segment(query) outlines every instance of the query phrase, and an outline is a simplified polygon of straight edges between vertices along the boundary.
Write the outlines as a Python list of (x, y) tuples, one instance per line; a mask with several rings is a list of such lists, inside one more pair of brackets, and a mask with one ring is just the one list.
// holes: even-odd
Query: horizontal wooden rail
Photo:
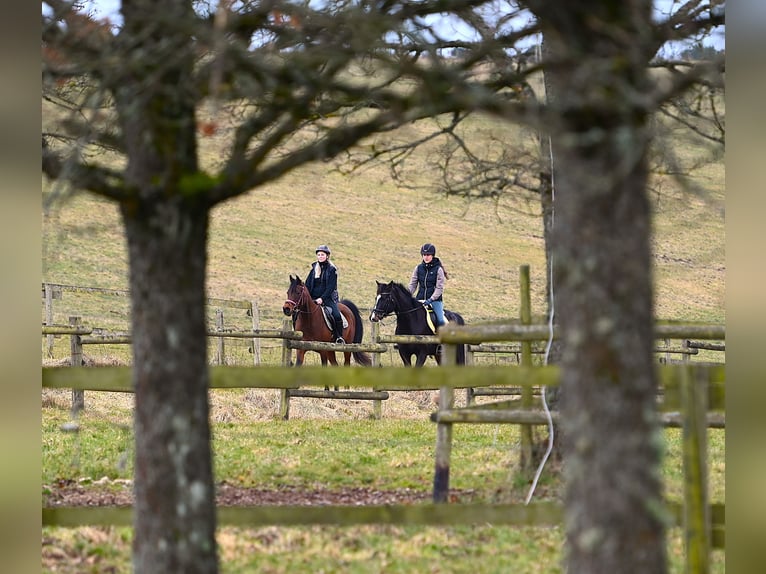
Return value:
[[(455, 343), (478, 344), (486, 342), (521, 341), (543, 341), (549, 339), (549, 327), (545, 325), (525, 325), (513, 323), (507, 324), (487, 324), (465, 325), (460, 326), (449, 324), (441, 328), (438, 339), (443, 343)], [(559, 335), (554, 328), (554, 339)]]
[[(555, 386), (559, 383), (559, 368), (555, 366), (528, 367), (476, 366), (468, 368), (458, 366), (409, 369), (398, 367), (362, 368), (325, 368), (317, 365), (291, 369), (277, 366), (244, 367), (232, 366), (210, 366), (210, 388), (286, 388), (339, 386), (355, 388), (372, 388), (380, 390), (436, 390), (442, 387), (454, 388), (515, 386), (522, 387)], [(133, 392), (131, 384), (131, 366), (79, 367), (42, 367), (42, 387), (54, 388), (128, 392)], [(685, 368), (693, 373), (703, 373), (709, 380), (708, 401), (712, 410), (723, 410), (725, 406), (725, 366), (721, 365), (660, 365), (658, 370), (664, 394), (664, 410), (678, 410), (680, 403), (679, 388)]]
[(721, 351), (725, 351), (725, 344), (703, 342), (699, 341), (694, 341), (688, 340), (686, 343), (689, 348), (706, 350)]
[(383, 343), (396, 344), (400, 343), (409, 344), (415, 343), (428, 344), (440, 344), (440, 337), (433, 335), (396, 335), (384, 336), (382, 335), (377, 338), (378, 343)]
[(343, 399), (368, 400), (385, 400), (389, 399), (389, 393), (384, 391), (341, 391), (304, 389), (288, 389), (287, 391), (291, 397), (310, 398)]
[[(563, 506), (557, 502), (534, 502), (529, 504), (425, 504), (358, 506), (310, 506), (278, 505), (217, 507), (217, 523), (219, 527), (234, 527), (251, 528), (270, 525), (291, 526), (327, 525), (348, 526), (363, 524), (380, 524), (448, 526), (459, 524), (484, 524), (535, 527), (550, 527), (563, 524)], [(133, 523), (133, 508), (129, 506), (113, 507), (78, 506), (74, 507), (42, 507), (42, 525), (72, 528), (86, 526), (115, 526), (130, 527)], [(723, 504), (713, 504), (709, 506), (713, 530), (712, 546), (716, 548), (723, 548), (725, 544), (725, 508)], [(681, 526), (682, 520), (681, 504), (670, 501), (667, 505), (673, 517), (673, 526)]]
[(364, 343), (337, 343), (325, 342), (288, 340), (286, 344), (289, 349), (297, 349), (317, 351), (357, 352), (385, 353), (388, 349), (386, 345), (373, 343), (366, 344)]
[[(311, 525), (404, 524), (441, 525), (481, 523), (548, 527), (560, 524), (564, 518), (560, 503), (538, 502), (526, 506), (521, 504), (504, 504), (436, 505), (432, 504), (365, 506), (307, 506), (273, 505), (217, 508), (219, 526), (255, 527), (269, 525)], [(132, 526), (133, 507), (49, 507), (42, 509), (42, 522), (44, 526), (76, 527), (81, 526)]]
[(239, 338), (243, 339), (264, 338), (273, 338), (293, 340), (300, 340), (303, 336), (302, 331), (289, 331), (277, 329), (264, 329), (248, 331), (240, 331), (221, 329), (216, 330), (211, 330), (207, 332), (207, 336), (214, 337)]
[[(293, 368), (277, 366), (244, 367), (238, 366), (210, 366), (210, 388), (294, 388), (308, 386), (340, 386), (354, 388), (373, 388), (383, 390), (437, 390), (442, 387), (459, 388), (509, 385), (516, 386), (556, 386), (559, 379), (559, 368), (554, 366), (527, 368), (523, 367), (479, 366), (469, 368), (461, 367), (438, 367), (415, 369), (395, 367), (366, 368), (362, 367), (340, 368), (325, 368), (318, 365)], [(132, 392), (131, 379), (131, 366), (73, 367), (42, 367), (42, 387), (123, 392)]]
[[(472, 407), (467, 408), (449, 409), (431, 413), (430, 418), (432, 422), (441, 423), (506, 424), (517, 424), (548, 425), (548, 417), (543, 409), (484, 409)], [(672, 428), (681, 428), (683, 423), (681, 412), (662, 412), (660, 416), (660, 421), (663, 427)], [(707, 428), (725, 429), (725, 414), (720, 412), (708, 412), (707, 417)], [(560, 413), (556, 411), (550, 411), (551, 419), (554, 423), (558, 423), (560, 419)]]
[[(520, 344), (512, 345), (476, 344), (478, 345), (468, 345), (467, 350), (474, 353), (486, 353), (509, 354), (519, 354), (523, 352)], [(532, 348), (530, 352), (533, 354), (544, 354), (545, 350), (541, 348), (537, 349)]]
[(652, 350), (656, 353), (680, 354), (685, 355), (699, 355), (699, 349), (695, 348), (673, 348), (669, 347), (665, 348), (661, 347), (656, 347)]
[[(683, 428), (683, 413), (677, 412), (664, 412), (660, 413), (660, 418), (664, 427), (673, 428)], [(706, 428), (725, 429), (726, 423), (726, 417), (724, 412), (708, 412), (706, 415)]]
[(660, 321), (655, 324), (655, 338), (680, 339), (693, 338), (711, 340), (725, 340), (725, 325), (694, 323), (681, 323)]
[(81, 345), (112, 344), (131, 344), (133, 339), (129, 336), (121, 335), (94, 335), (89, 337), (83, 337), (80, 341)]
[(50, 283), (42, 283), (42, 295), (45, 296), (45, 287), (47, 284), (54, 293), (60, 293), (64, 291), (70, 292), (81, 293), (100, 294), (113, 296), (128, 297), (131, 293), (127, 290), (123, 290), (103, 288), (78, 286), (60, 284)]
[[(467, 408), (447, 409), (431, 413), (430, 418), (432, 422), (441, 423), (482, 423), (489, 424), (504, 423), (523, 424), (544, 425), (548, 424), (548, 419), (544, 411), (539, 409), (525, 409), (491, 408), (485, 409), (473, 407), (465, 407)], [(560, 415), (554, 410), (551, 415), (553, 421), (558, 422)]]
[[(484, 387), (480, 388), (473, 389), (473, 396), (498, 396), (517, 395), (521, 395), (523, 389), (520, 387), (504, 387), (500, 388), (494, 387)], [(532, 389), (532, 396), (538, 395), (542, 392), (538, 389)]]
[[(546, 325), (525, 325), (513, 322), (483, 324), (461, 325), (448, 324), (440, 329), (439, 338), (442, 343), (457, 343), (478, 344), (486, 342), (519, 341), (538, 341), (547, 340), (550, 336), (550, 327)], [(725, 340), (725, 326), (706, 324), (665, 322), (660, 321), (655, 324), (655, 339), (684, 339), (691, 338), (713, 340)], [(559, 339), (559, 327), (553, 327), (553, 339)]]
[(42, 325), (42, 335), (86, 335), (93, 332), (93, 328), (84, 326), (80, 326), (50, 325), (51, 326)]

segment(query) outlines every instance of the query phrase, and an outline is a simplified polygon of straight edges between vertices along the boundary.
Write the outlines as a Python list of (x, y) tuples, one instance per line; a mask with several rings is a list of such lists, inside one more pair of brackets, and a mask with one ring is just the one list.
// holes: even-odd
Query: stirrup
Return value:
[(346, 344), (346, 342), (343, 337), (338, 337), (335, 339), (335, 343), (340, 344)]

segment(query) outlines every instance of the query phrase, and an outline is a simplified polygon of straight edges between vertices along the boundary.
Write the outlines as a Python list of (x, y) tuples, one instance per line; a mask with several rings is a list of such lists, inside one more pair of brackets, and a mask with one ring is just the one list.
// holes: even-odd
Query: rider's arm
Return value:
[(434, 290), (430, 297), (433, 300), (438, 299), (443, 293), (446, 278), (444, 272), (443, 268), (440, 266), (437, 271), (436, 285)]
[(332, 266), (328, 266), (325, 272), (327, 274), (326, 278), (325, 287), (323, 291), (318, 299), (322, 299), (324, 301), (331, 301), (333, 293), (337, 290), (338, 277), (337, 274), (337, 269)]
[(417, 290), (418, 280), (417, 269), (417, 265), (413, 271), (413, 272), (409, 282), (408, 288), (411, 294), (414, 296)]

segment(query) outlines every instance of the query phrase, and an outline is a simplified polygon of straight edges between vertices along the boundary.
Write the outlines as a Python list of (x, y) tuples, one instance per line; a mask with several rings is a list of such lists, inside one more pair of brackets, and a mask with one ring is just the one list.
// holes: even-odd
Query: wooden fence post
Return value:
[[(48, 326), (53, 325), (53, 290), (52, 285), (45, 283), (44, 286), (44, 295), (45, 299), (44, 303), (45, 313), (45, 321)], [(46, 335), (46, 352), (48, 358), (53, 358), (53, 352), (55, 335)]]
[[(443, 503), (448, 502), (450, 465), (452, 438), (452, 423), (437, 422), (437, 429), (433, 494), (433, 503)], [(450, 410), (454, 404), (454, 390), (450, 387), (440, 387), (439, 394), (438, 411)], [(457, 362), (457, 346), (453, 344), (443, 344), (443, 350), (442, 361), (445, 367), (455, 366)]]
[[(520, 275), (520, 316), (521, 324), (526, 325), (531, 324), (530, 266), (522, 264), (519, 269)], [(521, 441), (520, 466), (522, 473), (533, 469), (533, 433), (532, 426), (527, 424), (521, 424), (520, 429)], [(521, 367), (532, 367), (531, 341), (521, 341)], [(521, 393), (521, 403), (523, 409), (531, 409), (533, 402), (533, 389), (529, 386), (523, 386)]]
[[(288, 389), (280, 389), (280, 417), (285, 420), (289, 420), (290, 393)], [(288, 344), (288, 339), (282, 338), (282, 366), (287, 367), (291, 366), (291, 361), (292, 351)], [(283, 331), (289, 331), (293, 330), (293, 327), (291, 318), (285, 318), (283, 321)]]
[[(225, 345), (223, 337), (218, 337), (217, 341), (216, 364), (221, 365), (225, 365)], [(224, 327), (224, 314), (222, 308), (217, 308), (215, 312), (215, 326), (217, 331), (222, 331)]]
[[(373, 419), (378, 420), (382, 419), (382, 401), (376, 398), (373, 402)], [(380, 328), (379, 322), (371, 322), (371, 341), (374, 343), (378, 343)], [(372, 366), (374, 368), (381, 366), (380, 353), (375, 352), (371, 354)], [(373, 387), (372, 391), (377, 391), (377, 388)]]
[[(81, 338), (77, 333), (70, 335), (70, 366), (75, 367), (80, 367), (83, 363), (83, 358)], [(72, 389), (72, 414), (76, 415), (85, 408), (84, 397), (84, 390)], [(69, 316), (69, 325), (76, 327), (82, 324), (80, 316)]]
[[(257, 301), (251, 301), (251, 306), (249, 310), (252, 318), (252, 325), (253, 331), (258, 331), (260, 327), (260, 314)], [(254, 365), (256, 366), (260, 365), (261, 355), (260, 338), (258, 336), (252, 340), (252, 345), (254, 360)]]
[[(473, 350), (472, 345), (464, 344), (465, 352), (465, 366), (468, 367), (474, 365), (475, 359), (475, 355)], [(472, 406), (475, 402), (475, 398), (474, 389), (470, 387), (465, 389), (466, 394), (465, 398), (465, 402), (466, 406)]]
[(700, 376), (704, 371), (687, 366), (683, 370), (681, 389), (683, 428), (684, 503), (684, 526), (686, 553), (686, 573), (691, 574), (708, 574), (710, 570), (710, 561), (711, 520), (708, 501), (707, 468), (707, 415), (708, 387), (706, 375)]

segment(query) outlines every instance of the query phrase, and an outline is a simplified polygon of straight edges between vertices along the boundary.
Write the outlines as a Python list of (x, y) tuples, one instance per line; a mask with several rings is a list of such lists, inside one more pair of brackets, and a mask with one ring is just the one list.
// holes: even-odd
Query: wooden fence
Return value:
[[(436, 443), (434, 481), (434, 503), (447, 501), (453, 424), (509, 423), (521, 425), (523, 442), (533, 426), (547, 423), (547, 415), (533, 403), (536, 390), (558, 384), (558, 367), (531, 365), (531, 343), (559, 336), (555, 328), (530, 324), (522, 305), (522, 320), (488, 325), (447, 326), (437, 337), (416, 337), (421, 342), (440, 342), (446, 363), (443, 368), (409, 369), (394, 367), (344, 369), (216, 366), (211, 367), (210, 388), (279, 388), (285, 400), (284, 417), (289, 415), (289, 397), (358, 398), (357, 391), (311, 391), (300, 387), (335, 387), (371, 389), (366, 397), (379, 406), (392, 390), (439, 390), (438, 410), (431, 417), (436, 424)], [(725, 428), (725, 390), (723, 366), (685, 362), (674, 364), (667, 360), (659, 369), (663, 393), (661, 407), (662, 425), (683, 427), (684, 501), (671, 505), (677, 524), (685, 528), (686, 559), (695, 572), (708, 572), (710, 547), (724, 548), (724, 505), (708, 503), (706, 475), (706, 428)], [(251, 526), (266, 524), (348, 524), (371, 523), (445, 524), (487, 522), (534, 526), (560, 524), (564, 512), (559, 503), (534, 503), (527, 505), (442, 505), (366, 507), (324, 507), (320, 510), (302, 507), (268, 506), (219, 510), (220, 524)], [(72, 344), (72, 367), (43, 367), (42, 387), (121, 392), (132, 392), (130, 367), (82, 368), (76, 360), (76, 344)], [(301, 336), (286, 325), (280, 330), (256, 330), (244, 332), (210, 331), (209, 336), (282, 339), (283, 365), (290, 364), (292, 348), (371, 352), (375, 358), (387, 350), (386, 343), (412, 342), (412, 338), (382, 337), (373, 330), (373, 344), (341, 345), (298, 341)], [(668, 355), (677, 351), (687, 358), (697, 349), (723, 351), (725, 336), (725, 328), (717, 325), (658, 323), (654, 338), (667, 342), (661, 352)], [(130, 509), (43, 508), (43, 523), (64, 526), (91, 524), (130, 524)], [(494, 366), (456, 367), (457, 345), (481, 346), (480, 351), (502, 342), (520, 344), (521, 366), (517, 368)], [(481, 405), (468, 403), (463, 409), (454, 407), (455, 389), (502, 389), (521, 388), (522, 401), (505, 401)], [(97, 343), (87, 337), (93, 331), (73, 320), (71, 325), (43, 327), (43, 336), (65, 334), (82, 344)], [(679, 349), (670, 346), (670, 341), (684, 341)]]
[[(356, 388), (369, 388), (387, 391), (440, 389), (440, 407), (433, 417), (437, 424), (437, 466), (445, 464), (444, 431), (459, 422), (501, 422), (526, 425), (543, 423), (539, 409), (495, 410), (501, 416), (474, 421), (458, 420), (467, 409), (452, 409), (447, 399), (455, 390), (486, 385), (532, 387), (557, 385), (559, 376), (558, 367), (511, 368), (490, 366), (465, 367), (447, 366), (437, 369), (403, 369), (398, 367), (338, 369), (315, 367), (288, 369), (281, 367), (244, 367), (212, 366), (210, 388), (265, 388), (296, 389), (303, 386), (322, 387), (338, 384)], [(720, 414), (715, 418), (705, 416), (706, 409), (722, 409), (725, 393), (723, 366), (664, 365), (659, 367), (665, 396), (663, 423), (669, 426), (682, 426), (690, 431), (684, 445), (685, 499), (683, 503), (671, 505), (678, 524), (695, 533), (696, 538), (687, 534), (687, 556), (706, 561), (710, 547), (724, 547), (724, 506), (708, 504), (704, 470), (706, 445), (702, 429), (709, 423), (716, 428), (724, 426), (726, 421)], [(304, 514), (294, 507), (270, 506), (221, 510), (221, 524), (252, 526), (263, 524), (303, 524), (314, 523), (337, 524), (373, 523), (446, 524), (491, 521), (504, 524), (543, 526), (560, 523), (562, 512), (560, 505), (548, 503), (503, 506), (459, 505), (449, 510), (440, 510), (441, 505), (368, 507), (362, 510), (345, 507), (323, 507), (322, 513), (307, 508)], [(130, 367), (108, 367), (88, 368), (48, 367), (43, 369), (43, 387), (120, 392), (132, 392)], [(47, 508), (43, 510), (43, 524), (70, 526), (90, 524), (129, 523), (131, 510)], [(701, 519), (707, 527), (691, 528)], [(705, 383), (708, 387), (707, 392), (700, 392)]]
[[(42, 283), (42, 294), (44, 310), (43, 325), (50, 328), (46, 336), (46, 356), (52, 359), (55, 337), (69, 332), (56, 332), (55, 327), (62, 327), (56, 323), (57, 314), (54, 307), (55, 300), (62, 300), (66, 292), (74, 294), (87, 294), (97, 296), (112, 297), (116, 300), (123, 299), (123, 312), (118, 310), (113, 313), (120, 317), (120, 322), (124, 328), (118, 331), (113, 329), (92, 327), (88, 333), (89, 337), (82, 341), (83, 345), (107, 344), (130, 344), (128, 301), (130, 292), (125, 290), (78, 286), (51, 283)], [(223, 335), (229, 332), (242, 333), (243, 328), (233, 328), (225, 322), (225, 310), (242, 310), (248, 323), (248, 329), (252, 327), (252, 333), (260, 332), (261, 313), (257, 301), (228, 299), (209, 297), (205, 301), (211, 317), (212, 328), (209, 336), (214, 337), (215, 347), (213, 358), (215, 364), (225, 364), (226, 338), (250, 339), (248, 350), (253, 356), (253, 365), (261, 364), (261, 337), (256, 336), (246, 337), (239, 335)], [(69, 320), (71, 325), (72, 318), (70, 315)], [(241, 319), (235, 322), (241, 323)]]
[[(725, 365), (685, 365), (679, 369), (671, 370), (666, 367), (660, 371), (662, 386), (661, 421), (663, 425), (683, 427), (684, 495), (682, 521), (685, 531), (686, 554), (690, 572), (709, 572), (709, 548), (723, 544), (723, 524), (713, 523), (711, 507), (707, 497), (707, 428), (725, 428)], [(432, 414), (432, 420), (437, 423), (437, 441), (435, 457), (434, 490), (434, 502), (446, 502), (449, 489), (450, 460), (452, 444), (452, 425), (458, 423), (500, 423), (521, 424), (523, 429), (538, 424), (548, 424), (549, 416), (541, 409), (531, 409), (523, 401), (521, 408), (514, 408), (510, 401), (454, 408), (454, 386), (443, 386), (440, 390), (438, 411)], [(528, 341), (537, 338), (542, 340), (552, 335), (541, 332), (535, 334), (528, 324), (499, 324), (487, 327), (477, 326), (451, 326), (440, 332), (440, 339), (445, 349), (444, 358), (447, 365), (455, 365), (457, 344), (517, 340)], [(656, 337), (664, 339), (681, 339), (688, 341), (687, 337), (718, 340), (725, 340), (725, 328), (717, 325), (695, 325), (661, 324), (656, 326)], [(724, 345), (703, 343), (696, 343), (700, 347), (724, 350)]]

